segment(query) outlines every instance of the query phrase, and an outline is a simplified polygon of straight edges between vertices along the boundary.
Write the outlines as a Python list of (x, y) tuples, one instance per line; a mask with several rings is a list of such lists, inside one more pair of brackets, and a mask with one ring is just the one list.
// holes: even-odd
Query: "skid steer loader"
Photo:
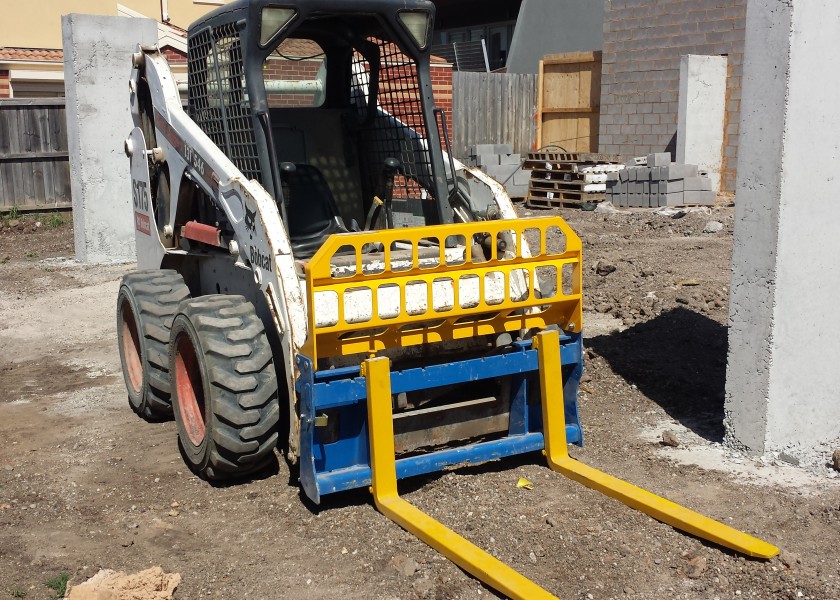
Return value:
[(279, 448), (296, 468), (303, 491), (316, 504), (324, 495), (369, 485), (379, 510), (500, 592), (517, 599), (552, 596), (398, 497), (397, 479), (542, 450), (552, 468), (681, 529), (752, 556), (770, 557), (777, 548), (576, 462), (567, 454), (567, 443), (583, 444), (576, 393), (583, 368), (581, 241), (560, 217), (518, 219), (501, 185), (452, 159), (445, 116), (433, 103), (429, 49), (435, 6), (427, 0), (237, 0), (212, 12), (189, 28), (187, 110), (164, 55), (156, 47), (137, 47), (130, 79), (131, 112), (136, 126), (124, 144), (131, 171), (138, 270), (122, 279), (117, 307), (119, 349), (131, 408), (148, 421), (175, 416), (181, 452), (195, 474), (214, 481), (238, 478), (263, 468)]

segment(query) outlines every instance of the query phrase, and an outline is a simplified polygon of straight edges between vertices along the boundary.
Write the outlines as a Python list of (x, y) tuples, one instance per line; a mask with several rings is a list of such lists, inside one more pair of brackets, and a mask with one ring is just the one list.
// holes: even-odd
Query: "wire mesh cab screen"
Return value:
[[(423, 105), (428, 85), (411, 50), (405, 53), (379, 17), (371, 13), (349, 17), (321, 13), (298, 21), (285, 37), (279, 34), (254, 54), (247, 28), (242, 29), (235, 23), (223, 23), (195, 31), (189, 37), (189, 112), (192, 118), (247, 178), (263, 182), (262, 171), (284, 162), (314, 166), (324, 175), (343, 219), (364, 224), (378, 198), (385, 199), (393, 182), (388, 220), (397, 228), (439, 223), (441, 198), (436, 198), (438, 184), (433, 175), (433, 158), (428, 139), (432, 107)], [(273, 143), (267, 154), (256, 134), (248, 87), (268, 107)], [(259, 59), (264, 85), (246, 84), (245, 74), (254, 72), (251, 61)], [(399, 163), (393, 178), (394, 169), (385, 159), (396, 159)]]
[(190, 116), (211, 139), (231, 160), (247, 178), (261, 181), (259, 160), (244, 77), (244, 65), (242, 43), (235, 25), (231, 23), (202, 31), (189, 37), (188, 58), (189, 95), (188, 106)]
[[(378, 48), (378, 85), (376, 114), (360, 132), (360, 145), (367, 167), (363, 173), (367, 189), (377, 189), (378, 168), (388, 158), (399, 159), (402, 172), (394, 180), (394, 226), (421, 226), (427, 224), (424, 217), (426, 201), (433, 201), (432, 168), (417, 65), (413, 59), (401, 52), (396, 44), (371, 36), (366, 42)], [(352, 58), (351, 101), (356, 108), (361, 119), (365, 119), (370, 110), (371, 82), (371, 63), (357, 50)]]

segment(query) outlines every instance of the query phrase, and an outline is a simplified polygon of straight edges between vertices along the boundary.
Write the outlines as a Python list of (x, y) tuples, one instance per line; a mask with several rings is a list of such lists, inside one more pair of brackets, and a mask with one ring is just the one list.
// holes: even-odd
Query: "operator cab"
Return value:
[(296, 259), (309, 258), (332, 233), (392, 227), (432, 225), (453, 222), (449, 195), (429, 71), (429, 48), (435, 8), (429, 0), (299, 0), (287, 4), (271, 0), (240, 0), (220, 8), (189, 28), (189, 113), (198, 124), (249, 179), (257, 179), (274, 197), (286, 226)]

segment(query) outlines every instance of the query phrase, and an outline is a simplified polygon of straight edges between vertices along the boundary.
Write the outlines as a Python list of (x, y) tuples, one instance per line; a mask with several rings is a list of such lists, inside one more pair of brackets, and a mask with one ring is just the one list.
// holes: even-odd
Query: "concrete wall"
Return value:
[(603, 25), (605, 0), (523, 0), (520, 10), (507, 62), (507, 68), (509, 73), (537, 73), (539, 61), (546, 54), (580, 51), (594, 51), (601, 50), (603, 41)]
[(742, 132), (738, 171), (726, 401), (727, 440), (733, 445), (760, 452), (800, 446), (805, 448), (840, 437), (840, 405), (836, 395), (840, 385), (840, 350), (836, 341), (840, 335), (840, 314), (836, 307), (840, 289), (840, 271), (835, 267), (840, 245), (834, 226), (840, 221), (840, 193), (836, 181), (836, 166), (840, 160), (837, 138), (840, 122), (835, 100), (840, 96), (840, 72), (823, 68), (825, 57), (833, 54), (840, 31), (840, 5), (834, 0), (749, 0), (744, 70)]
[(603, 65), (600, 130), (600, 151), (632, 156), (676, 149), (680, 57), (687, 54), (710, 55), (728, 54), (727, 95), (723, 173), (723, 190), (734, 191), (739, 130), (742, 65), (746, 0), (608, 0), (603, 27)]
[(155, 44), (157, 40), (157, 24), (153, 20), (71, 14), (61, 18), (64, 48), (68, 142), (75, 237), (76, 259), (88, 263), (135, 260), (129, 164), (124, 152), (124, 141), (133, 127), (129, 109), (128, 81), (131, 69), (131, 56), (137, 44)]
[(713, 191), (720, 192), (726, 107), (727, 56), (710, 56), (686, 55), (681, 57), (677, 138), (675, 159), (678, 163), (698, 165), (702, 169), (708, 171)]

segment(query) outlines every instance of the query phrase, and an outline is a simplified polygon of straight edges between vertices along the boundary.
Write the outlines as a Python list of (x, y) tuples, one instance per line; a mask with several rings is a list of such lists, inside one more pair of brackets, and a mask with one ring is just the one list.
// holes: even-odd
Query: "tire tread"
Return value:
[(122, 280), (122, 284), (132, 295), (139, 312), (136, 316), (145, 342), (146, 352), (147, 379), (148, 383), (146, 396), (139, 408), (131, 407), (145, 420), (157, 420), (172, 416), (170, 391), (168, 354), (169, 334), (173, 319), (181, 303), (191, 295), (184, 281), (178, 271), (157, 269), (133, 272), (125, 275)]
[(252, 304), (241, 296), (210, 295), (182, 302), (176, 319), (187, 317), (198, 336), (210, 389), (205, 391), (209, 442), (201, 465), (195, 465), (200, 475), (213, 480), (227, 480), (241, 477), (259, 470), (273, 457), (273, 452), (279, 438), (277, 428), (280, 418), (278, 383), (273, 361), (272, 350), (265, 333), (264, 327)]

